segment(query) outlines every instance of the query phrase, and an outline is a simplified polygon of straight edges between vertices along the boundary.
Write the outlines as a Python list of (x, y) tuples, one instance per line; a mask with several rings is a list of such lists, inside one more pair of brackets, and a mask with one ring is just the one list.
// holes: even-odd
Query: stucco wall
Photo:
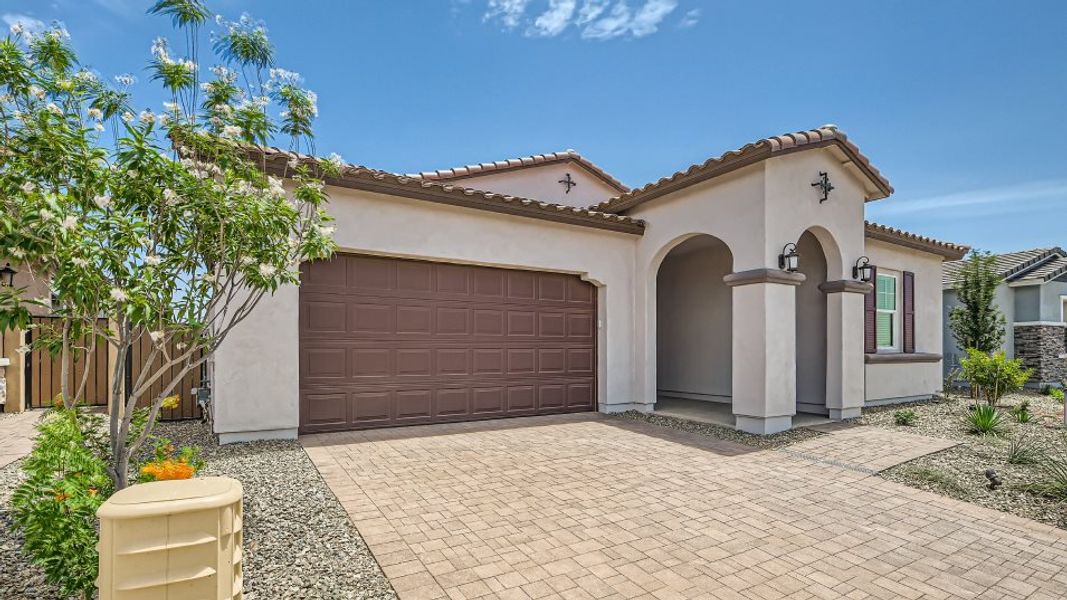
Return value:
[[(867, 239), (866, 254), (872, 263), (880, 268), (898, 271), (909, 271), (915, 273), (915, 352), (920, 353), (941, 353), (943, 349), (942, 297), (941, 268), (943, 258), (939, 256), (880, 241)], [(941, 390), (943, 382), (941, 363), (883, 364), (865, 364), (867, 402), (928, 396)]]
[[(602, 410), (628, 409), (638, 395), (633, 392), (633, 264), (635, 236), (581, 227), (331, 187), (328, 210), (337, 220), (336, 240), (343, 251), (517, 268), (525, 268), (578, 274), (598, 285), (600, 326), (598, 340), (598, 400)], [(298, 425), (299, 372), (298, 357), (298, 290), (291, 286), (263, 300), (246, 322), (233, 331), (214, 359), (215, 430), (227, 441), (269, 435), (294, 436)]]
[[(594, 205), (620, 194), (619, 191), (588, 171), (576, 162), (559, 163), (462, 178), (452, 179), (454, 183), (476, 189), (508, 194), (562, 205), (586, 207)], [(577, 183), (568, 193), (565, 186), (559, 182), (567, 173), (571, 174), (572, 180)]]
[(1057, 280), (1059, 281), (1052, 281), (1041, 286), (1041, 300), (1040, 321), (1059, 322), (1064, 321), (1063, 308), (1063, 297), (1067, 295), (1067, 281)]
[(658, 381), (658, 395), (703, 399), (728, 403), (731, 392), (731, 324), (732, 302), (731, 291), (721, 279), (731, 271), (730, 256), (724, 245), (706, 236), (697, 236), (678, 246), (663, 262), (658, 274), (657, 293), (658, 311), (657, 328), (659, 335), (657, 347)]
[(1016, 320), (1025, 322), (1030, 321), (1042, 321), (1042, 286), (1022, 286), (1013, 288), (1014, 292), (1014, 311)]

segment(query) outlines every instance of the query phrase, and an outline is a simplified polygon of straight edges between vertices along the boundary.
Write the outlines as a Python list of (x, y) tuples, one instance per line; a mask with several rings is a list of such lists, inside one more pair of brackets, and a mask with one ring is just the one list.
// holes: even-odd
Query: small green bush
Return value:
[(894, 421), (897, 426), (913, 426), (917, 420), (918, 417), (914, 411), (910, 409), (903, 409), (894, 412)]
[(24, 538), (23, 551), (30, 556), (31, 562), (42, 569), (48, 582), (59, 587), (64, 596), (92, 597), (98, 570), (96, 510), (112, 492), (112, 482), (106, 467), (107, 443), (103, 418), (79, 407), (65, 408), (61, 404), (49, 412), (37, 426), (39, 432), (33, 448), (21, 467), (28, 478), (12, 493), (11, 505), (15, 526)]
[(1007, 461), (1009, 464), (1022, 465), (1037, 464), (1044, 458), (1044, 454), (1041, 448), (1022, 438), (1017, 438), (1012, 440), (1009, 444), (1007, 452)]
[(1003, 351), (990, 355), (969, 347), (967, 351), (968, 356), (961, 360), (963, 377), (970, 382), (973, 390), (990, 406), (996, 406), (1002, 397), (1019, 390), (1032, 376), (1033, 370), (1024, 368), (1020, 359), (1007, 359)]
[(1030, 404), (1028, 400), (1023, 400), (1021, 403), (1011, 408), (1009, 411), (1013, 418), (1019, 423), (1028, 423), (1032, 421), (1034, 417), (1030, 410)]
[(971, 433), (983, 435), (997, 435), (1002, 431), (1003, 421), (1003, 415), (995, 406), (987, 405), (977, 405), (968, 414), (965, 419)]
[(1056, 388), (1050, 387), (1049, 390), (1048, 395), (1052, 398), (1060, 403), (1064, 403), (1065, 395), (1065, 391), (1061, 388)]

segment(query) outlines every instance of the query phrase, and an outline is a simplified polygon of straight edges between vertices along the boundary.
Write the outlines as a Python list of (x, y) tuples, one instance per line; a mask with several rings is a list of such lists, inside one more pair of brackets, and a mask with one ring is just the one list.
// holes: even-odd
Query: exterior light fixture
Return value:
[(865, 256), (861, 256), (857, 261), (852, 270), (852, 274), (853, 278), (863, 282), (868, 283), (872, 281), (874, 267), (869, 264), (869, 259)]
[(787, 243), (779, 257), (779, 268), (791, 272), (796, 272), (799, 268), (799, 259), (800, 255), (797, 253), (796, 244), (794, 243)]
[(12, 268), (8, 262), (3, 268), (0, 268), (0, 287), (13, 287), (14, 276), (18, 272)]

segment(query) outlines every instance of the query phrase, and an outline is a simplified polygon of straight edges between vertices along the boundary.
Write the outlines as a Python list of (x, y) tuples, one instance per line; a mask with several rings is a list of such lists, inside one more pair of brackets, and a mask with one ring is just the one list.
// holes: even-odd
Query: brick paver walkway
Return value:
[(943, 450), (958, 445), (954, 441), (865, 426), (846, 426), (842, 427), (827, 426), (816, 428), (831, 433), (778, 450), (794, 457), (829, 464), (870, 474), (874, 474), (931, 453)]
[(22, 413), (0, 414), (0, 468), (5, 466), (19, 459), (30, 452), (32, 448), (32, 441), (36, 433), (34, 427), (41, 415), (41, 411), (27, 411)]
[[(957, 598), (1062, 599), (1067, 588), (1067, 532), (894, 483), (869, 474), (885, 462), (881, 440), (869, 428), (840, 432), (781, 451), (763, 451), (594, 414), (307, 436), (301, 441), (356, 524), (401, 598), (749, 598)], [(864, 452), (863, 436), (870, 435), (874, 461), (841, 455), (842, 443)]]

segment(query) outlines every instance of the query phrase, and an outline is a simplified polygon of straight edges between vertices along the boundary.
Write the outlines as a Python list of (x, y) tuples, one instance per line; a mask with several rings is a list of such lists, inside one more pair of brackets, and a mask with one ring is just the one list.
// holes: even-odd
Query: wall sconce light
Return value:
[(852, 270), (853, 278), (863, 282), (869, 283), (872, 280), (873, 276), (874, 267), (869, 264), (869, 259), (865, 256), (861, 256), (857, 261)]
[(796, 244), (794, 243), (787, 243), (779, 257), (779, 268), (791, 272), (796, 272), (799, 268), (799, 259), (800, 255), (797, 253)]
[(8, 263), (2, 268), (0, 268), (0, 287), (13, 287), (13, 281), (14, 277), (17, 272)]

